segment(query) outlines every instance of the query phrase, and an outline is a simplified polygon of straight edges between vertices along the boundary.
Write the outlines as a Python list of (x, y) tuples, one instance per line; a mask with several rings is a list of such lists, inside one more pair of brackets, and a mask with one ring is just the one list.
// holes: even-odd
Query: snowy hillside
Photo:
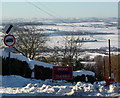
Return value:
[(102, 82), (98, 84), (94, 83), (94, 84), (78, 82), (76, 83), (68, 83), (65, 81), (59, 81), (45, 80), (47, 81), (35, 80), (27, 79), (20, 76), (16, 76), (12, 75), (10, 76), (4, 76), (2, 77), (2, 81), (0, 79), (0, 83), (2, 82), (2, 86), (0, 88), (0, 94), (2, 94), (2, 96), (66, 96), (64, 95), (73, 96), (110, 96), (114, 97), (116, 96), (120, 96), (120, 84), (112, 84), (109, 86), (104, 86), (104, 82)]
[[(117, 27), (118, 25), (117, 18), (104, 18), (106, 19), (100, 18), (84, 18), (68, 19), (70, 18), (66, 19), (63, 18), (62, 20), (66, 21), (64, 22), (60, 22), (60, 19), (47, 19), (41, 20), (43, 19), (39, 19), (36, 21), (32, 20), (31, 25), (27, 25), (27, 21), (29, 23), (28, 21), (23, 20), (22, 19), (20, 23), (18, 22), (17, 24), (21, 26), (21, 22), (22, 23), (24, 27), (25, 26), (31, 27), (32, 26), (36, 27), (36, 29), (38, 33), (41, 32), (40, 30), (42, 30), (42, 33), (43, 33), (50, 36), (49, 37), (50, 41), (48, 42), (48, 46), (52, 47), (56, 46), (60, 46), (61, 47), (63, 43), (63, 37), (66, 36), (71, 36), (71, 33), (73, 33), (75, 37), (85, 38), (88, 39), (93, 40), (97, 40), (97, 42), (89, 42), (85, 43), (82, 47), (83, 48), (95, 49), (103, 47), (107, 47), (107, 43), (108, 39), (111, 39), (111, 46), (113, 47), (117, 47), (118, 49), (118, 31)], [(13, 20), (12, 20), (7, 22), (9, 23), (9, 22), (14, 24)], [(35, 25), (35, 23), (37, 23), (40, 25)], [(3, 36), (1, 33), (0, 36)], [(39, 24), (42, 23), (43, 25)], [(15, 34), (15, 33), (16, 32), (12, 33)]]

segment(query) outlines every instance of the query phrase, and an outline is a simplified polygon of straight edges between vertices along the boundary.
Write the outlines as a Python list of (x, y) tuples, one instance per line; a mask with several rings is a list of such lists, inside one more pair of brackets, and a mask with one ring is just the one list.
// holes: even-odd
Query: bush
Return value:
[(3, 58), (2, 61), (2, 75), (18, 75), (28, 78), (32, 77), (31, 76), (31, 72), (32, 72), (30, 68), (29, 67), (27, 62), (18, 60), (13, 58), (10, 59), (10, 66), (9, 65), (8, 59), (9, 60), (8, 58)]
[(35, 78), (38, 79), (44, 80), (47, 79), (52, 79), (52, 69), (48, 68), (45, 68), (42, 66), (35, 65), (35, 69), (34, 67), (35, 73)]

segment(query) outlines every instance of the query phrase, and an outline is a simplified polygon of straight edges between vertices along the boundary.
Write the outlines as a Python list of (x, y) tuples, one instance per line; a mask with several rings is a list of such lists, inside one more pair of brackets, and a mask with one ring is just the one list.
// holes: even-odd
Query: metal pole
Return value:
[(10, 62), (11, 64), (10, 59), (10, 51), (8, 57), (8, 61), (9, 71), (9, 75), (11, 75), (11, 66)]
[(109, 42), (109, 76), (111, 79), (111, 58), (110, 51), (111, 53), (110, 48), (110, 39), (108, 40)]
[(104, 71), (104, 77), (106, 75), (105, 72), (105, 56), (103, 59), (104, 65), (103, 63), (104, 67), (103, 65)]

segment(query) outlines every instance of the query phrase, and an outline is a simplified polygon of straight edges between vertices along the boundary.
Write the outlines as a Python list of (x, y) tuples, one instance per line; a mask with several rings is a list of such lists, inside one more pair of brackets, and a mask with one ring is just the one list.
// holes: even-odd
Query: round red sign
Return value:
[(9, 34), (5, 36), (4, 39), (4, 44), (9, 47), (15, 46), (14, 45), (16, 42), (16, 40), (14, 36)]

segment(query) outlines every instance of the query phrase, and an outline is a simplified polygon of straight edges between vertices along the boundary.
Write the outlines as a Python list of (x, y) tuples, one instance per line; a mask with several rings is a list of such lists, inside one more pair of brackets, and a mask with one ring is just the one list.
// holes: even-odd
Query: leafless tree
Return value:
[(81, 39), (80, 38), (72, 35), (70, 36), (64, 36), (62, 40), (64, 40), (62, 42), (62, 46), (58, 47), (56, 46), (54, 47), (53, 58), (56, 59), (55, 62), (56, 60), (55, 64), (66, 65), (75, 65), (76, 63), (79, 59), (80, 53), (81, 55), (80, 49), (83, 43), (77, 41)]
[(79, 39), (80, 41), (80, 38), (78, 37), (76, 37), (72, 35), (73, 36), (67, 37), (69, 36), (64, 37), (64, 43), (62, 51), (63, 57), (63, 63), (67, 63), (69, 65), (74, 65), (75, 63), (79, 58), (80, 54), (81, 54), (80, 49), (83, 44), (84, 43), (79, 42), (81, 41), (78, 42)]
[(15, 48), (25, 56), (31, 59), (35, 59), (39, 57), (41, 53), (43, 53), (46, 48), (46, 44), (45, 46), (47, 39), (47, 37), (42, 34), (42, 31), (36, 31), (36, 28), (32, 26), (33, 27), (29, 27), (25, 26), (23, 28), (17, 27), (16, 27), (15, 31), (16, 29), (17, 40), (17, 44), (16, 42)]

